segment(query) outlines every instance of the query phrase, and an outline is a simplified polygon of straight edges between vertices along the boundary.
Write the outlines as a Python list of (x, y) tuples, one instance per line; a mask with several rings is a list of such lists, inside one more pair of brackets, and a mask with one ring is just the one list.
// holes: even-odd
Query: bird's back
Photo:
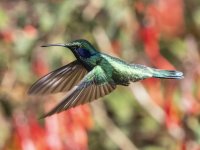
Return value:
[(105, 54), (101, 54), (102, 60), (100, 64), (100, 65), (109, 77), (113, 79), (116, 84), (124, 85), (128, 85), (130, 80), (130, 78), (129, 74), (131, 74), (131, 66), (129, 64), (122, 60), (115, 57), (110, 56)]
[(115, 82), (116, 84), (125, 85), (129, 85), (130, 81), (134, 82), (136, 81), (150, 77), (152, 77), (152, 72), (151, 68), (142, 65), (136, 64), (129, 64), (122, 60), (105, 54), (101, 54), (101, 55), (103, 59), (101, 65), (103, 69), (104, 69), (106, 73), (110, 75)]

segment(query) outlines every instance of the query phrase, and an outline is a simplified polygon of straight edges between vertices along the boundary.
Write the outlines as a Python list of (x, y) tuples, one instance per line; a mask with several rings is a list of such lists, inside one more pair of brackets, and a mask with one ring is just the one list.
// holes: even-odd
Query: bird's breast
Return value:
[(101, 58), (99, 56), (98, 58), (98, 54), (97, 56), (92, 56), (88, 58), (80, 58), (81, 63), (82, 63), (87, 70), (90, 71), (95, 67), (101, 62)]

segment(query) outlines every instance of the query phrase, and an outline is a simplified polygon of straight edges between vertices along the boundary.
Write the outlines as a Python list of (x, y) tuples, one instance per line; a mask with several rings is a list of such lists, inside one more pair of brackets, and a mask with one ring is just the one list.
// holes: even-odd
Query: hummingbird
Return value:
[(30, 94), (35, 94), (39, 95), (55, 93), (60, 92), (65, 92), (69, 91), (63, 99), (57, 106), (47, 113), (42, 116), (42, 118), (61, 112), (82, 104), (88, 103), (99, 98), (104, 96), (112, 92), (118, 85), (127, 86), (132, 82), (134, 82), (148, 78), (180, 79), (184, 78), (183, 77), (183, 73), (175, 70), (164, 70), (153, 68), (138, 64), (130, 64), (118, 58), (102, 53), (95, 48), (91, 43), (83, 39), (79, 39), (66, 44), (50, 44), (44, 45), (41, 47), (59, 46), (64, 47), (70, 49), (76, 58), (76, 60), (49, 73), (34, 83), (30, 88), (28, 92)]

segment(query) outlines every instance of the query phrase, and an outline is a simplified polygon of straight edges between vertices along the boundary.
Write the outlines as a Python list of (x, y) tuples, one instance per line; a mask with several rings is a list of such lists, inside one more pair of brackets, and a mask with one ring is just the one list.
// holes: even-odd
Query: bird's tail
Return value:
[(165, 70), (157, 69), (153, 69), (153, 77), (158, 78), (173, 79), (182, 79), (184, 77), (182, 72), (177, 71), (173, 70)]

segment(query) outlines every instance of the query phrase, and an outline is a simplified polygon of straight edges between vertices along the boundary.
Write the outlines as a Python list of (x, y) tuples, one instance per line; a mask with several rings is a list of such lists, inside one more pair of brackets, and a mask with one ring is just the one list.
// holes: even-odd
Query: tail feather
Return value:
[(158, 78), (173, 79), (180, 79), (184, 78), (183, 73), (178, 71), (172, 70), (166, 70), (154, 69), (153, 73), (153, 77)]

